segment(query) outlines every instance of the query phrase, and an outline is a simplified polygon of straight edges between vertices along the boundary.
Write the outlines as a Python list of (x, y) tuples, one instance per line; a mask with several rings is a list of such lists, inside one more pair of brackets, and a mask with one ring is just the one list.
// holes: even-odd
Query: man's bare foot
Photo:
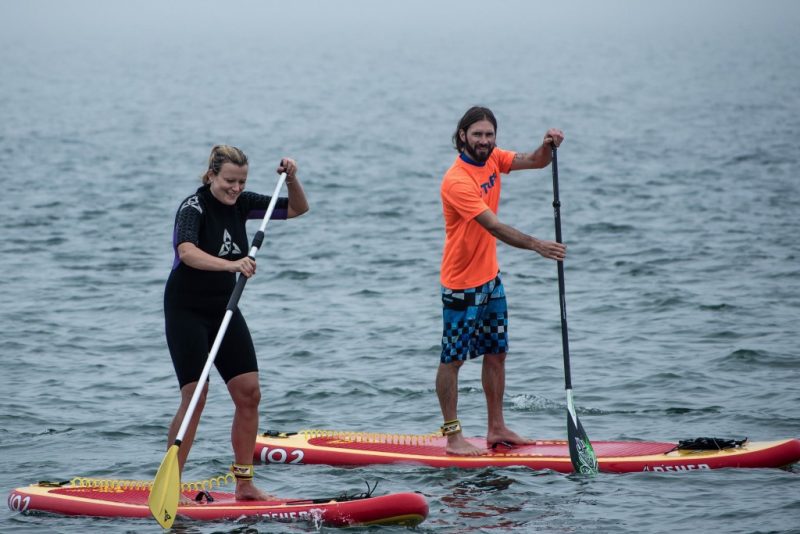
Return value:
[(179, 502), (178, 505), (181, 506), (193, 505), (196, 502), (182, 493), (181, 493), (179, 498)]
[(486, 451), (479, 448), (473, 445), (465, 439), (461, 433), (449, 435), (446, 450), (447, 454), (463, 456), (478, 456), (484, 454)]
[(276, 497), (261, 490), (253, 484), (252, 480), (237, 480), (237, 485), (235, 495), (236, 500), (247, 501), (267, 501), (276, 500)]
[(525, 445), (535, 444), (537, 440), (534, 440), (522, 437), (507, 428), (506, 428), (493, 432), (489, 432), (487, 435), (487, 443), (491, 448), (498, 444)]

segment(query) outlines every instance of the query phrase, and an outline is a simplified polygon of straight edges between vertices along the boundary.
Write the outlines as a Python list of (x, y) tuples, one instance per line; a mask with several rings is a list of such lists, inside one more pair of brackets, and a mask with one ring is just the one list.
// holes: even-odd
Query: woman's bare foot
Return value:
[(276, 497), (270, 494), (264, 492), (254, 485), (253, 480), (239, 479), (237, 483), (235, 495), (236, 500), (249, 501), (267, 501), (276, 500)]
[(447, 441), (446, 450), (447, 454), (463, 456), (478, 456), (484, 454), (485, 451), (473, 445), (464, 438), (461, 432), (447, 436)]

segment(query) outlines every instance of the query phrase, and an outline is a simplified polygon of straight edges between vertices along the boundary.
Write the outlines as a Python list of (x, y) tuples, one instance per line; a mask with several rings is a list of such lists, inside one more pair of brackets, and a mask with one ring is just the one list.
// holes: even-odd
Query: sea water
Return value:
[[(167, 427), (178, 404), (178, 390), (163, 333), (162, 290), (172, 262), (171, 233), (177, 204), (197, 187), (212, 144), (236, 144), (250, 156), (249, 190), (271, 193), (280, 157), (295, 157), (312, 209), (300, 219), (272, 223), (240, 305), (252, 332), (261, 367), (262, 430), (316, 428), (412, 433), (431, 433), (442, 423), (434, 386), (441, 334), (438, 271), (444, 234), (438, 183), (456, 155), (449, 141), (459, 117), (474, 103), (491, 107), (499, 118), (498, 146), (517, 151), (535, 151), (548, 127), (561, 127), (567, 137), (558, 155), (573, 389), (582, 425), (594, 440), (671, 440), (707, 436), (772, 440), (800, 435), (800, 112), (800, 5), (790, 1), (432, 2), (98, 2), (1, 2), (4, 31), (0, 35), (0, 168), (2, 172), (0, 262), (0, 488), (4, 492), (39, 480), (84, 477), (152, 479), (165, 452)], [(378, 492), (420, 491), (431, 505), (421, 532), (671, 532), (678, 527), (729, 532), (800, 532), (799, 470), (723, 470), (715, 472), (604, 474), (588, 479), (518, 468), (465, 470), (404, 466), (353, 467), (259, 466), (256, 482), (274, 494), (289, 497), (329, 497), (379, 481)], [(511, 312), (505, 412), (510, 427), (533, 438), (563, 438), (567, 431), (556, 265), (534, 253), (497, 245)], [(550, 168), (504, 176), (500, 220), (541, 239), (554, 239)], [(212, 370), (211, 391), (184, 478), (202, 480), (229, 466), (232, 405), (220, 377)], [(24, 516), (8, 511), (0, 516), (0, 532), (156, 532), (155, 521)], [(459, 415), (468, 434), (484, 435), (486, 415), (478, 362), (468, 362), (460, 372)], [(252, 522), (181, 525), (184, 532), (308, 532), (314, 526)]]

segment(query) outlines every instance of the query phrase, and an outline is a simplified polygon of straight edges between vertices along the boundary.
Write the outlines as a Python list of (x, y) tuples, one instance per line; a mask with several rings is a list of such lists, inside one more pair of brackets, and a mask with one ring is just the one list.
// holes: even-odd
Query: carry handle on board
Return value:
[[(571, 378), (567, 321), (565, 295), (564, 268), (563, 261), (559, 260), (557, 262), (562, 341), (562, 350), (563, 354), (568, 417), (567, 421), (568, 441), (571, 462), (576, 473), (585, 474), (594, 474), (598, 472), (597, 458), (589, 439), (577, 416), (573, 400)], [(557, 149), (555, 143), (551, 141), (551, 148), (554, 201), (553, 201), (556, 241), (562, 243), (558, 178)]]
[[(154, 480), (148, 500), (150, 512), (163, 528), (169, 529), (174, 522), (180, 497), (180, 472), (178, 458), (178, 451), (200, 397), (202, 391), (232, 316), (236, 309), (248, 278), (239, 273), (236, 285), (227, 304), (225, 314), (192, 397), (173, 445), (170, 446), (161, 464)], [(280, 174), (278, 181), (259, 229), (255, 235), (248, 256), (254, 259), (263, 241), (264, 231), (277, 203), (278, 196), (287, 176), (285, 172)]]

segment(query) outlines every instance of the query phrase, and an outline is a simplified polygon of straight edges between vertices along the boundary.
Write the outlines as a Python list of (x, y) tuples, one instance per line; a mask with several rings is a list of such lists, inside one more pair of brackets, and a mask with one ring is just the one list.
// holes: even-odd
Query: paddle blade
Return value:
[(598, 473), (598, 463), (597, 458), (589, 439), (575, 413), (574, 406), (570, 405), (568, 408), (568, 414), (567, 429), (569, 449), (571, 461), (575, 472), (582, 474), (591, 475)]
[(148, 500), (148, 505), (152, 515), (164, 529), (169, 529), (174, 522), (180, 497), (180, 490), (181, 484), (178, 457), (179, 445), (172, 445), (167, 452), (160, 466), (153, 483)]

